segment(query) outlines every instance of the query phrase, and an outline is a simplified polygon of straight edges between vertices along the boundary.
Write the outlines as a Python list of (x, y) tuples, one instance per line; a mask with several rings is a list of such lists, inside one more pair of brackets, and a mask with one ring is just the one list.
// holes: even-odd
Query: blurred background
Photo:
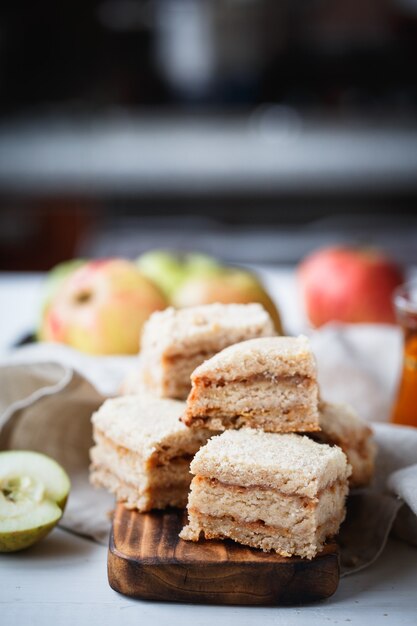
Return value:
[(0, 5), (0, 270), (39, 271), (71, 257), (119, 255), (134, 257), (151, 248), (164, 247), (204, 251), (231, 263), (294, 264), (316, 247), (341, 242), (380, 245), (402, 263), (417, 263), (417, 0), (71, 0), (33, 2), (17, 0)]

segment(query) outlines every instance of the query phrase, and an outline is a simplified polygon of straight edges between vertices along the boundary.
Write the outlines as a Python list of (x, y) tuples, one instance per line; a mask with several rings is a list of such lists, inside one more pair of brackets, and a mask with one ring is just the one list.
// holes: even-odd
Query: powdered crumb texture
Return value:
[(293, 434), (268, 433), (255, 429), (228, 430), (220, 435), (213, 437), (198, 451), (191, 464), (192, 474), (216, 479), (224, 483), (246, 486), (262, 486), (275, 488), (284, 493), (312, 497), (327, 486), (338, 480), (346, 480), (351, 471), (345, 455), (339, 447), (318, 443), (305, 436)]

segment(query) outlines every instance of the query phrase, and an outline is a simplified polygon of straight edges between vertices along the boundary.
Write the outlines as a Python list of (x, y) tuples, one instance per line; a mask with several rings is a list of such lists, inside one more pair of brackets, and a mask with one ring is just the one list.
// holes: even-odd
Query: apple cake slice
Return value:
[(316, 377), (316, 364), (308, 339), (303, 336), (298, 337), (274, 337), (253, 339), (230, 346), (217, 354), (194, 370), (191, 377), (192, 387), (182, 419), (188, 427), (206, 427), (217, 431), (245, 426), (253, 428), (259, 428), (269, 432), (306, 432), (319, 430), (318, 397), (318, 387)]
[(194, 475), (188, 501), (188, 525), (181, 531), (180, 538), (197, 542), (202, 534), (207, 539), (231, 539), (242, 544), (268, 551), (272, 550), (283, 556), (289, 557), (295, 555), (311, 559), (321, 550), (326, 540), (336, 535), (345, 516), (345, 500), (348, 489), (348, 478), (350, 470), (346, 457), (340, 448), (318, 443), (307, 437), (293, 434), (266, 433), (262, 431), (244, 428), (240, 430), (230, 430), (212, 438), (196, 455), (191, 464), (191, 470)]
[(376, 448), (371, 428), (360, 418), (350, 405), (322, 402), (319, 408), (319, 420), (321, 431), (310, 435), (317, 441), (339, 446), (345, 453), (352, 468), (352, 473), (349, 480), (350, 488), (367, 486), (372, 481), (376, 452)]
[[(274, 325), (269, 315), (260, 304), (220, 304), (216, 303), (177, 310), (170, 308), (152, 315), (144, 326), (141, 343), (139, 380), (152, 392), (161, 397), (185, 399), (191, 389), (190, 375), (197, 366), (227, 346), (251, 338), (275, 335)], [(131, 381), (128, 388), (131, 392), (133, 388)]]
[(107, 400), (92, 417), (94, 446), (90, 451), (91, 462), (90, 471), (90, 480), (93, 485), (106, 488), (128, 507), (146, 511), (154, 508), (162, 509), (168, 506), (185, 507), (191, 476), (189, 466), (194, 455), (213, 433), (206, 430), (192, 430), (185, 427), (179, 419), (185, 403), (173, 400), (156, 398), (148, 394), (132, 396), (126, 396)]

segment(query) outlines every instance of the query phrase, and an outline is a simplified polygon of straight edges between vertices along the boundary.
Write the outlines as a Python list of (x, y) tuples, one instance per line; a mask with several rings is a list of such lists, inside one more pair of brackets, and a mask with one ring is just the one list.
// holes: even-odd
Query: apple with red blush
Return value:
[(99, 355), (122, 354), (137, 354), (139, 347), (141, 330), (144, 323), (150, 314), (167, 306), (166, 298), (155, 284), (142, 274), (135, 264), (127, 260), (115, 258), (91, 261), (72, 271), (62, 280), (44, 308), (38, 337), (43, 341), (60, 342), (87, 353)]
[(323, 248), (311, 254), (298, 267), (298, 277), (308, 319), (314, 327), (318, 327), (330, 321), (336, 321), (348, 323), (396, 323), (392, 300), (393, 292), (405, 279), (401, 267), (381, 250), (343, 246)]

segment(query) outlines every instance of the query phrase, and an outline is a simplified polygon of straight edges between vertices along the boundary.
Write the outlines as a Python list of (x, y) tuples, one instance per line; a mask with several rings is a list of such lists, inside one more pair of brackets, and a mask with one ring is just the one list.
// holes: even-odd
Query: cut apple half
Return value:
[(21, 550), (33, 544), (46, 535), (56, 524), (62, 516), (70, 488), (70, 482), (68, 476), (62, 467), (52, 459), (40, 453), (28, 451), (7, 451), (0, 453), (0, 551), (4, 552)]

